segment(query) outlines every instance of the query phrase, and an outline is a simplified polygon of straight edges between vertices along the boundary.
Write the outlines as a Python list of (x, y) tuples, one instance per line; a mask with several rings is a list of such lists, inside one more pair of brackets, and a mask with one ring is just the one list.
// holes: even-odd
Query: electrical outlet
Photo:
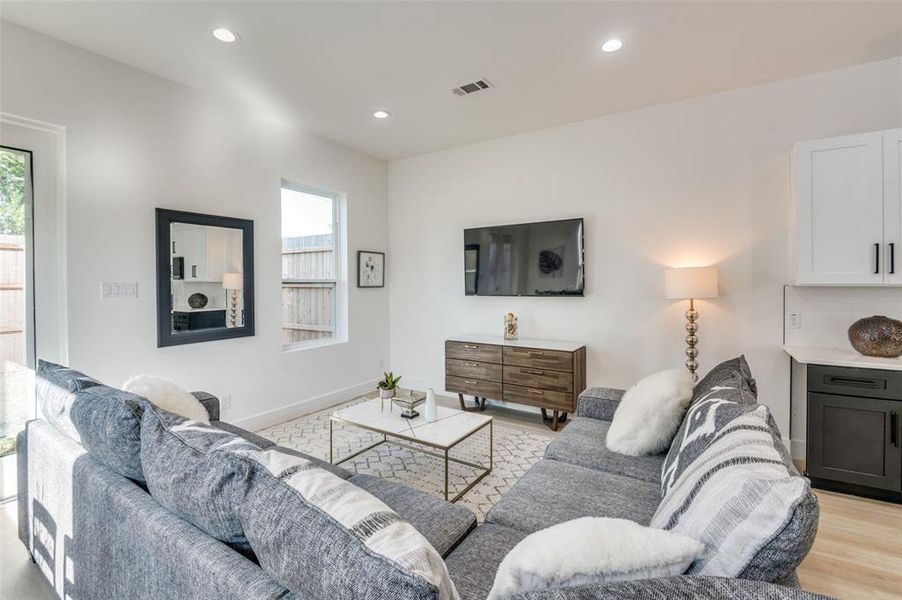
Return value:
[(802, 317), (801, 313), (790, 313), (788, 317), (787, 326), (788, 329), (801, 329), (802, 325)]
[(220, 403), (222, 410), (226, 410), (231, 408), (232, 401), (230, 393), (223, 393), (220, 397)]

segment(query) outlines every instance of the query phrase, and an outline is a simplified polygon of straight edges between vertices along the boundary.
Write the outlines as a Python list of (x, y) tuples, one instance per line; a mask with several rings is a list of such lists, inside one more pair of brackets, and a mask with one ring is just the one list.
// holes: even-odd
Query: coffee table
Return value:
[[(392, 411), (386, 402), (385, 406), (378, 397), (334, 412), (330, 417), (329, 461), (334, 464), (340, 464), (383, 444), (387, 443), (443, 459), (444, 463), (444, 499), (455, 502), (492, 471), (493, 457), (493, 420), (491, 416), (462, 411), (445, 407), (437, 407), (435, 421), (427, 422), (422, 414), (414, 418), (401, 418), (398, 410)], [(383, 439), (338, 460), (333, 456), (333, 431), (335, 422), (382, 434)], [(489, 433), (488, 466), (449, 456), (451, 449), (487, 427)], [(467, 466), (478, 470), (479, 475), (462, 490), (449, 500), (448, 484), (450, 462)], [(414, 446), (409, 443), (419, 444), (433, 450)]]

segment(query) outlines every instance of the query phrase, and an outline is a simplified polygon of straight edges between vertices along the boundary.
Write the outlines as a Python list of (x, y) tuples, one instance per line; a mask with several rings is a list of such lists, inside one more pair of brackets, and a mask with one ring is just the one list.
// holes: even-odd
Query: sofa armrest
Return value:
[(611, 421), (622, 397), (626, 390), (610, 388), (596, 387), (585, 390), (579, 397), (577, 412), (577, 416), (597, 419)]
[(198, 399), (208, 412), (210, 421), (220, 421), (220, 402), (218, 398), (206, 392), (198, 391), (191, 394)]

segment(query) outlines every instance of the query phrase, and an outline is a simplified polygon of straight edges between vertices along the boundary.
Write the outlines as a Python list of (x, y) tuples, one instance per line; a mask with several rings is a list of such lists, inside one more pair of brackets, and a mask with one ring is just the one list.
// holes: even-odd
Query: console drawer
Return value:
[(466, 378), (446, 375), (445, 382), (445, 388), (447, 391), (456, 392), (468, 395), (497, 399), (501, 398), (502, 394), (502, 387), (500, 382), (484, 381), (476, 379)]
[(503, 368), (503, 383), (508, 384), (514, 384), (530, 388), (564, 392), (573, 392), (573, 378), (572, 373), (559, 371), (538, 369), (531, 367), (505, 366)]
[(466, 342), (446, 341), (446, 345), (445, 352), (446, 358), (451, 358), (476, 362), (484, 362), (500, 364), (502, 361), (502, 350), (500, 346)]
[(448, 358), (445, 367), (447, 375), (465, 378), (497, 382), (502, 380), (502, 369), (501, 365), (490, 363)]
[(573, 354), (568, 352), (560, 351), (513, 347), (503, 347), (504, 364), (509, 365), (561, 371), (573, 371)]
[(574, 412), (574, 397), (572, 393), (559, 392), (509, 384), (505, 384), (504, 388), (502, 400), (516, 403), (525, 404), (569, 412)]

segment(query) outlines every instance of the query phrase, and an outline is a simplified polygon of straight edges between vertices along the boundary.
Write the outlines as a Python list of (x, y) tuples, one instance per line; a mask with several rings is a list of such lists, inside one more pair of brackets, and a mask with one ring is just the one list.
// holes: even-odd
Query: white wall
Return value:
[[(67, 195), (69, 356), (71, 365), (115, 385), (136, 373), (163, 374), (189, 388), (232, 395), (232, 407), (224, 416), (253, 426), (280, 420), (311, 407), (296, 404), (317, 398), (313, 405), (336, 400), (373, 385), (381, 359), (388, 359), (388, 291), (349, 289), (349, 343), (283, 354), (280, 337), (280, 178), (347, 193), (350, 265), (357, 249), (383, 250), (387, 245), (387, 164), (297, 129), (227, 107), (192, 90), (3, 21), (0, 110), (64, 126), (67, 140)], [(256, 337), (157, 349), (155, 332), (154, 207), (165, 207), (255, 220)], [(139, 298), (100, 300), (101, 280), (133, 280), (139, 283)]]
[[(443, 340), (450, 335), (472, 332), (501, 333), (503, 312), (518, 312), (522, 336), (583, 341), (588, 345), (588, 384), (626, 387), (644, 374), (683, 364), (685, 303), (664, 300), (664, 269), (669, 266), (718, 265), (722, 292), (718, 299), (699, 301), (701, 370), (738, 353), (745, 353), (759, 382), (759, 399), (771, 407), (785, 437), (789, 435), (789, 359), (782, 351), (782, 287), (788, 280), (788, 210), (790, 183), (790, 148), (794, 141), (900, 126), (900, 61), (896, 59), (688, 100), (396, 161), (390, 165), (390, 223), (391, 367), (409, 382), (443, 387)], [(587, 296), (583, 298), (476, 298), (463, 296), (463, 227), (582, 216), (586, 219)]]

